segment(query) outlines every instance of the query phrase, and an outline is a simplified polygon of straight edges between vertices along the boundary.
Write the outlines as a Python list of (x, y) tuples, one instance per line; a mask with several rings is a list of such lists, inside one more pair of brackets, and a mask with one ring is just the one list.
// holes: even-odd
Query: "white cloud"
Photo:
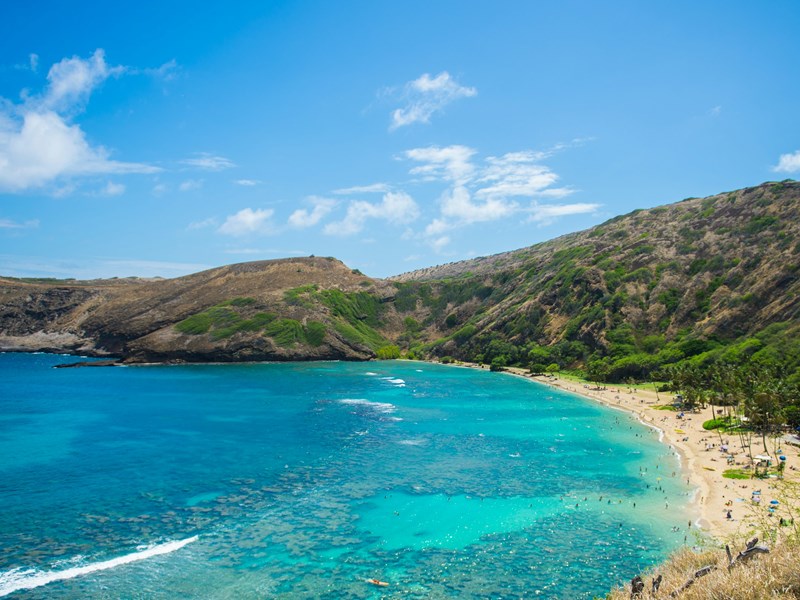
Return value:
[(237, 236), (260, 233), (270, 233), (273, 229), (270, 219), (274, 213), (274, 209), (257, 209), (245, 208), (233, 215), (228, 216), (225, 222), (219, 227), (218, 232), (223, 234)]
[(110, 180), (103, 189), (102, 192), (103, 195), (111, 196), (115, 196), (123, 194), (125, 192), (126, 188), (124, 184), (115, 183)]
[(440, 218), (436, 218), (429, 224), (428, 224), (425, 230), (425, 236), (435, 236), (452, 229), (452, 225), (445, 220)]
[(297, 209), (289, 217), (288, 222), (290, 226), (298, 228), (307, 228), (318, 224), (325, 216), (331, 212), (337, 203), (333, 200), (319, 197), (311, 197), (309, 200), (313, 207), (310, 211), (307, 209)]
[(109, 77), (118, 76), (125, 72), (125, 67), (120, 66), (110, 67), (105, 60), (105, 55), (103, 49), (97, 49), (87, 61), (76, 56), (63, 59), (51, 67), (47, 76), (49, 84), (41, 101), (42, 107), (46, 110), (53, 110), (57, 112), (64, 112), (82, 108), (93, 90)]
[(10, 220), (11, 219), (0, 218), (0, 229), (22, 229), (35, 228), (39, 226), (39, 220), (31, 220), (21, 223)]
[(790, 154), (782, 154), (777, 165), (771, 169), (775, 172), (791, 173), (800, 172), (800, 150)]
[[(545, 151), (524, 151), (508, 153), (498, 157), (489, 157), (481, 162), (473, 160), (478, 151), (465, 146), (429, 147), (412, 149), (404, 153), (404, 157), (421, 164), (410, 168), (410, 174), (420, 176), (423, 181), (440, 181), (449, 185), (439, 198), (440, 214), (427, 225), (423, 234), (432, 244), (442, 238), (442, 234), (455, 228), (476, 223), (502, 220), (516, 214), (528, 214), (528, 220), (542, 224), (552, 222), (557, 217), (595, 211), (598, 204), (539, 205), (537, 199), (555, 199), (567, 196), (575, 191), (567, 187), (557, 187), (558, 175), (542, 163), (543, 160), (564, 149), (583, 144), (586, 140), (578, 139), (568, 143), (559, 144)], [(444, 242), (437, 242), (440, 249)]]
[(68, 196), (75, 192), (78, 188), (74, 183), (69, 182), (52, 190), (51, 193), (52, 197), (57, 198), (63, 198)]
[(134, 74), (143, 74), (164, 81), (169, 81), (173, 80), (178, 69), (178, 65), (175, 59), (172, 59), (156, 68), (132, 69), (128, 69), (128, 72)]
[(708, 115), (714, 118), (719, 117), (723, 108), (719, 105), (717, 105), (713, 107), (708, 111)]
[(460, 98), (476, 96), (477, 92), (476, 88), (462, 86), (451, 77), (448, 72), (445, 71), (432, 78), (427, 72), (417, 79), (407, 83), (404, 87), (403, 98), (405, 102), (404, 106), (393, 111), (390, 130), (416, 123), (429, 123), (433, 114), (440, 112), (450, 103)]
[[(91, 146), (79, 126), (68, 123), (67, 118), (81, 111), (95, 88), (109, 77), (125, 72), (125, 67), (110, 67), (106, 64), (103, 51), (99, 49), (87, 60), (78, 57), (66, 58), (52, 66), (47, 75), (48, 85), (42, 95), (24, 96), (23, 103), (18, 105), (0, 99), (0, 190), (16, 192), (43, 186), (63, 177), (105, 174), (152, 173), (161, 169), (145, 164), (110, 160), (110, 152), (101, 146)], [(61, 190), (70, 189), (62, 185)]]
[(76, 125), (68, 125), (56, 112), (26, 112), (21, 126), (17, 129), (0, 129), (0, 189), (11, 191), (20, 191), (44, 185), (60, 177), (102, 174), (155, 173), (161, 169), (145, 164), (114, 161), (109, 159), (109, 152), (102, 147), (93, 147), (86, 141), (84, 132)]
[(431, 246), (437, 253), (441, 253), (444, 249), (449, 244), (451, 240), (449, 236), (442, 236), (431, 241)]
[(211, 227), (216, 227), (218, 223), (216, 219), (212, 217), (204, 220), (190, 223), (187, 227), (187, 230), (197, 230), (206, 228)]
[(260, 184), (262, 181), (251, 179), (238, 179), (233, 181), (236, 185), (247, 187), (252, 187)]
[(383, 183), (377, 183), (363, 186), (356, 186), (334, 190), (333, 193), (339, 195), (349, 195), (365, 193), (385, 193), (390, 191), (390, 185)]
[(196, 153), (196, 157), (178, 161), (182, 164), (195, 168), (211, 171), (219, 171), (237, 166), (232, 161), (224, 157), (219, 156), (215, 156), (209, 153)]
[(456, 186), (442, 195), (441, 208), (441, 214), (447, 220), (462, 224), (467, 224), (497, 220), (507, 217), (517, 209), (517, 204), (507, 201), (501, 197), (488, 197), (484, 200), (477, 202), (473, 200), (468, 190), (462, 186)]
[(180, 192), (186, 192), (195, 190), (203, 187), (203, 180), (196, 180), (190, 179), (184, 181), (179, 184), (178, 188)]
[(39, 56), (35, 53), (31, 53), (28, 57), (28, 63), (23, 63), (15, 64), (12, 68), (16, 70), (29, 71), (35, 73), (38, 71)]
[(152, 190), (153, 194), (158, 196), (161, 195), (166, 192), (168, 188), (166, 184), (162, 183), (159, 183), (155, 184)]
[(393, 224), (407, 224), (418, 218), (420, 213), (419, 208), (411, 196), (403, 192), (389, 192), (384, 195), (381, 203), (371, 203), (359, 200), (350, 202), (345, 218), (341, 221), (327, 224), (323, 232), (330, 235), (349, 235), (360, 232), (368, 219), (375, 219), (384, 220)]
[(579, 214), (583, 214), (595, 212), (600, 206), (599, 204), (589, 203), (573, 203), (575, 204), (557, 205), (534, 205), (527, 210), (530, 214), (528, 221), (533, 222), (537, 222), (543, 224), (548, 224), (560, 217)]
[(421, 176), (425, 181), (446, 180), (461, 184), (465, 183), (473, 177), (475, 168), (471, 161), (472, 156), (476, 154), (477, 150), (461, 145), (453, 145), (445, 147), (433, 146), (409, 150), (404, 153), (405, 157), (422, 164), (411, 169), (410, 174)]
[(487, 161), (488, 165), (484, 168), (481, 175), (477, 180), (477, 184), (487, 184), (476, 191), (476, 196), (492, 198), (503, 198), (519, 196), (529, 197), (539, 195), (552, 186), (558, 180), (558, 176), (547, 167), (535, 162), (543, 158), (541, 154), (530, 152), (507, 153), (501, 157), (489, 157)]

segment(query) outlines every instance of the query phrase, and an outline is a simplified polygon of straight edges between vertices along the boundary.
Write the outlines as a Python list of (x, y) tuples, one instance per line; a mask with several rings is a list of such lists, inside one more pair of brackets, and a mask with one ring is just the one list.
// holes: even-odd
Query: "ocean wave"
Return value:
[(419, 446), (427, 444), (427, 440), (423, 438), (415, 438), (413, 439), (404, 439), (397, 442), (398, 444), (412, 446)]
[(170, 553), (198, 540), (198, 535), (189, 538), (141, 547), (137, 548), (136, 552), (108, 560), (60, 570), (48, 571), (42, 571), (35, 569), (18, 568), (5, 572), (0, 572), (0, 597), (8, 595), (17, 591), (37, 588), (53, 582), (66, 580), (96, 572), (147, 559), (156, 556)]
[(389, 383), (396, 385), (400, 387), (404, 387), (406, 383), (403, 379), (391, 377), (383, 377), (383, 379), (387, 381)]
[(396, 406), (390, 403), (386, 403), (371, 401), (364, 399), (340, 399), (338, 402), (342, 404), (356, 406), (361, 406), (386, 414), (396, 412)]

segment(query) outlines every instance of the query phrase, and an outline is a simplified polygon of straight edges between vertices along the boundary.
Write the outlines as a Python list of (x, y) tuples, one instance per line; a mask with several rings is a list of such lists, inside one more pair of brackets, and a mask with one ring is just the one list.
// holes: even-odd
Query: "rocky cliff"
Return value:
[(232, 265), (170, 280), (47, 281), (0, 279), (0, 348), (61, 351), (120, 356), (129, 361), (198, 361), (368, 359), (384, 346), (396, 345), (413, 356), (436, 356), (555, 368), (591, 366), (607, 378), (645, 377), (662, 366), (684, 361), (742, 360), (754, 357), (785, 361), (795, 370), (800, 362), (800, 264), (800, 183), (788, 180), (632, 212), (587, 230), (519, 250), (421, 270), (384, 280), (371, 279), (331, 258), (284, 259)]

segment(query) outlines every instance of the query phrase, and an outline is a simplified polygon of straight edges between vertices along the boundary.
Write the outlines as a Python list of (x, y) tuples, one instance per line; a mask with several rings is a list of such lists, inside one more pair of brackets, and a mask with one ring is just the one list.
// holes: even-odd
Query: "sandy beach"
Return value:
[[(698, 517), (696, 524), (703, 532), (721, 542), (751, 533), (760, 521), (771, 519), (790, 518), (785, 506), (770, 504), (774, 500), (779, 500), (774, 479), (729, 479), (722, 476), (726, 469), (743, 467), (750, 462), (747, 450), (742, 448), (738, 436), (722, 434), (722, 440), (717, 432), (704, 430), (702, 424), (712, 417), (710, 407), (695, 413), (685, 412), (681, 418), (680, 412), (656, 408), (673, 402), (674, 395), (640, 387), (610, 385), (600, 388), (577, 381), (556, 376), (530, 376), (525, 369), (508, 368), (507, 372), (583, 396), (611, 407), (627, 411), (637, 416), (641, 422), (663, 432), (662, 440), (680, 455), (685, 477), (698, 489), (694, 497)], [(779, 448), (781, 455), (786, 457), (785, 480), (800, 481), (800, 448), (784, 442)], [(760, 438), (753, 437), (753, 455), (764, 454)], [(483, 368), (479, 365), (460, 363), (467, 367)], [(733, 464), (728, 464), (728, 455), (733, 455)], [(727, 452), (723, 451), (723, 443), (727, 448)]]

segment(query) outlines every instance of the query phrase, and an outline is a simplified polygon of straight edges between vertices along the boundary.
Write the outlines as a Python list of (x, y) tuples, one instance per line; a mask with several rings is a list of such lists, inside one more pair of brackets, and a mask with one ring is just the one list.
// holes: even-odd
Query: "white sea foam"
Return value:
[(364, 399), (340, 399), (339, 403), (347, 405), (358, 406), (362, 406), (386, 414), (395, 412), (396, 406), (390, 403), (386, 403), (371, 401)]
[(426, 444), (427, 440), (423, 438), (416, 438), (412, 439), (408, 439), (400, 440), (398, 443), (402, 445), (415, 446), (420, 446)]
[(199, 536), (194, 536), (189, 538), (143, 547), (136, 552), (109, 560), (93, 563), (87, 565), (52, 571), (42, 571), (34, 569), (17, 568), (9, 571), (0, 573), (0, 597), (22, 590), (40, 587), (53, 582), (65, 580), (139, 561), (156, 556), (173, 552), (197, 540)]

